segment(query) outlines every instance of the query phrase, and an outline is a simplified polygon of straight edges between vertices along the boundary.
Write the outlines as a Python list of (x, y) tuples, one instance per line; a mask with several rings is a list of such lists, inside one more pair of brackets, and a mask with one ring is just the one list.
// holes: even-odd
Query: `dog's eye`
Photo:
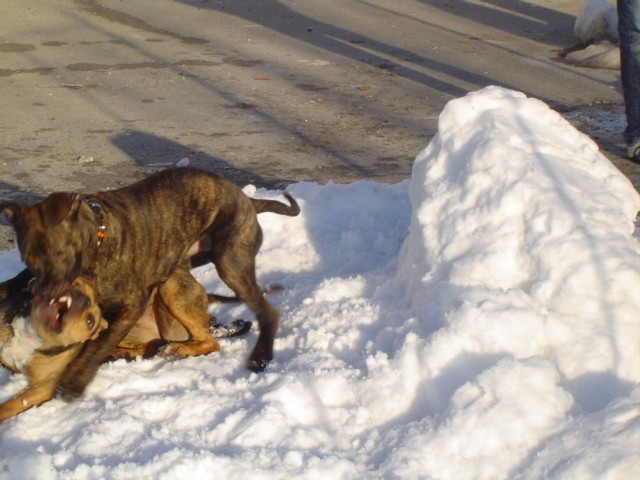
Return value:
[(91, 329), (94, 325), (95, 323), (95, 319), (93, 315), (88, 315), (86, 319), (86, 322), (87, 326)]

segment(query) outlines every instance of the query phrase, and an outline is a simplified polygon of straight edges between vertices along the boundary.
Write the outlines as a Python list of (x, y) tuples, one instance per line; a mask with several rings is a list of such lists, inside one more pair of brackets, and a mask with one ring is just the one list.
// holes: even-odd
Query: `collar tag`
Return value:
[(85, 200), (86, 204), (91, 208), (96, 218), (97, 222), (97, 230), (96, 234), (97, 238), (97, 247), (101, 244), (106, 235), (106, 227), (103, 222), (103, 211), (102, 207), (100, 203), (94, 200)]

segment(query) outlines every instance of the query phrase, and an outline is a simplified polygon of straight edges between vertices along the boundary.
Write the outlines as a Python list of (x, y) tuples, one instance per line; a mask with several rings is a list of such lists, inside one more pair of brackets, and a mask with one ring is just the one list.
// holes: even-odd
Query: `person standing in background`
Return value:
[(640, 162), (640, 0), (618, 0), (617, 4), (621, 65), (621, 77), (624, 99), (627, 125), (623, 135), (627, 145), (627, 153), (629, 158), (636, 162)]

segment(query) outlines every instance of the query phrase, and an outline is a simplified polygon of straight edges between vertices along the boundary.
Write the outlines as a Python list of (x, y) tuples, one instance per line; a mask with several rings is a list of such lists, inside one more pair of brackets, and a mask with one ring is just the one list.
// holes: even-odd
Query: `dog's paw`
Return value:
[(67, 402), (71, 402), (76, 400), (81, 397), (84, 391), (84, 387), (72, 384), (68, 384), (61, 381), (55, 388), (55, 397), (61, 399)]
[(251, 353), (247, 362), (247, 368), (251, 371), (257, 373), (263, 372), (273, 358), (273, 351), (271, 346), (272, 344), (267, 347), (263, 346), (268, 342), (260, 342), (261, 338), (259, 338), (258, 342)]
[(265, 371), (269, 362), (265, 360), (257, 360), (249, 359), (247, 362), (247, 369), (255, 373), (260, 373)]
[(193, 356), (206, 355), (220, 350), (220, 346), (213, 336), (200, 341), (180, 342), (170, 342), (160, 349), (158, 354), (163, 358), (172, 360)]

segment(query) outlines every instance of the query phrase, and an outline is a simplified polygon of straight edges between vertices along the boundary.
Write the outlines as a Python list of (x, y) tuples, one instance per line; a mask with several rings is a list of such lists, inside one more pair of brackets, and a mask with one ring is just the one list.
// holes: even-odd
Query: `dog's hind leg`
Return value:
[(146, 342), (141, 342), (125, 338), (111, 353), (107, 361), (114, 361), (120, 359), (124, 359), (128, 361), (133, 360), (139, 357), (146, 358), (150, 358), (156, 355), (167, 343), (167, 342), (161, 339), (156, 339)]
[(251, 371), (258, 372), (263, 371), (273, 358), (273, 344), (279, 321), (279, 312), (266, 299), (256, 280), (255, 265), (255, 256), (254, 252), (241, 251), (239, 255), (237, 250), (226, 251), (216, 259), (215, 263), (219, 276), (234, 292), (239, 299), (246, 304), (255, 314), (259, 327), (259, 336), (256, 344), (248, 359), (247, 366)]
[[(175, 329), (174, 327), (171, 332), (163, 331), (162, 325), (160, 333), (163, 339), (168, 340), (167, 345), (161, 348), (160, 355), (167, 357), (181, 357), (203, 355), (220, 350), (219, 344), (209, 331), (208, 300), (206, 292), (186, 268), (180, 268), (173, 273), (169, 279), (159, 286), (157, 291), (158, 299), (162, 304), (159, 308), (163, 309), (182, 326), (188, 335), (187, 339), (173, 338)], [(163, 314), (157, 311), (158, 316)]]

